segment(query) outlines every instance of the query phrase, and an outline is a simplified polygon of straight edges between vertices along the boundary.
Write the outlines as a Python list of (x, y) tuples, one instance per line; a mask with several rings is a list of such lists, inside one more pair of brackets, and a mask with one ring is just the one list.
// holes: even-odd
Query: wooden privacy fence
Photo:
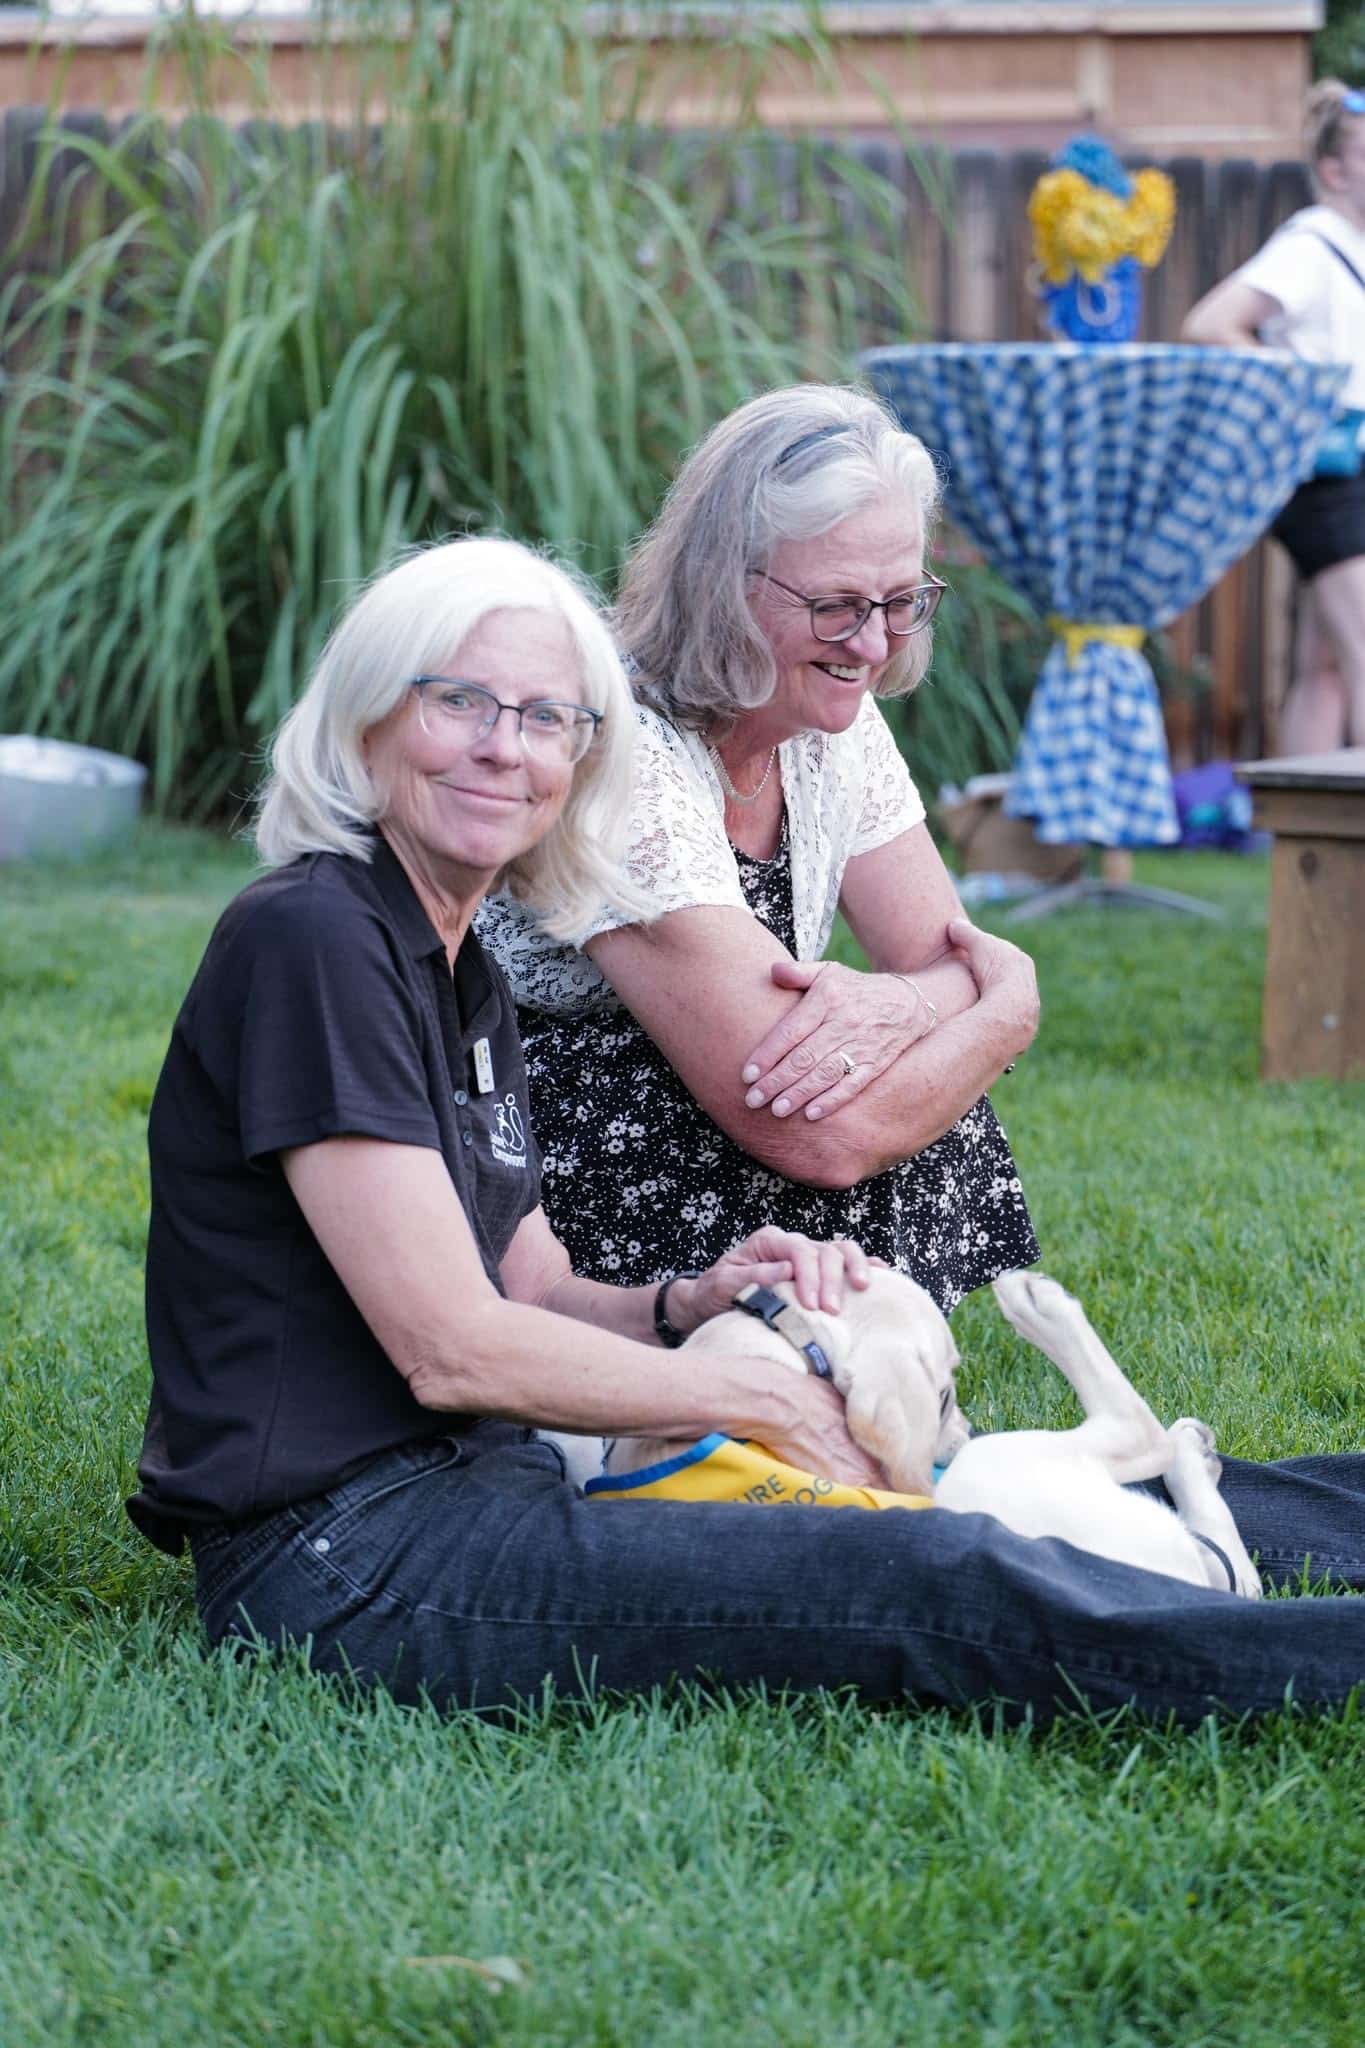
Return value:
[[(850, 262), (862, 240), (872, 239), (904, 265), (920, 308), (922, 338), (969, 340), (1036, 339), (1040, 332), (1029, 284), (1031, 257), (1026, 207), (1030, 189), (1048, 161), (1039, 151), (961, 151), (953, 155), (918, 154), (891, 140), (867, 139), (840, 146), (896, 186), (905, 203), (894, 249), (886, 250), (887, 229), (872, 225), (854, 198), (848, 204)], [(1288, 679), (1295, 579), (1286, 557), (1272, 544), (1260, 543), (1203, 602), (1171, 627), (1165, 675), (1167, 730), (1177, 766), (1208, 758), (1258, 756), (1274, 752), (1279, 708)], [(1304, 166), (1183, 158), (1162, 165), (1176, 182), (1178, 206), (1172, 245), (1158, 270), (1145, 274), (1144, 340), (1176, 341), (1182, 316), (1202, 293), (1253, 253), (1275, 226), (1311, 197)], [(36, 109), (10, 109), (0, 124), (0, 276), (12, 269), (11, 242), (34, 171), (48, 115)], [(75, 134), (108, 139), (110, 126), (98, 115), (66, 115), (62, 124)], [(870, 345), (906, 339), (870, 309), (866, 337)], [(793, 151), (788, 217), (799, 218), (802, 165)], [(79, 207), (65, 214), (66, 237), (79, 230)], [(319, 162), (326, 153), (326, 138), (318, 131)]]

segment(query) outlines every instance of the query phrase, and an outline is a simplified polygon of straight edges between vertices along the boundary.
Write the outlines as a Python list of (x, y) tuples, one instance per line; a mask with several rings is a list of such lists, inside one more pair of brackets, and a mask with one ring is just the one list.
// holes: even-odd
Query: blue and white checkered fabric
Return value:
[(1160, 705), (1149, 665), (1138, 651), (1091, 642), (1071, 666), (1060, 643), (1052, 648), (1035, 689), (1008, 791), (1009, 814), (1032, 819), (1036, 836), (1050, 843), (1087, 843), (1109, 847), (1159, 845), (1180, 838)]
[[(1314, 452), (1336, 409), (1345, 367), (1312, 365), (1279, 351), (1012, 344), (951, 344), (871, 350), (860, 359), (871, 382), (929, 447), (946, 474), (949, 511), (992, 564), (1043, 615), (1160, 628), (1189, 607), (1249, 548), (1312, 466)], [(1059, 644), (1048, 658), (1033, 696), (1007, 808), (1033, 818), (1039, 838), (1114, 846), (1160, 844), (1178, 837), (1159, 702), (1150, 666), (1133, 650), (1092, 642), (1071, 666)]]

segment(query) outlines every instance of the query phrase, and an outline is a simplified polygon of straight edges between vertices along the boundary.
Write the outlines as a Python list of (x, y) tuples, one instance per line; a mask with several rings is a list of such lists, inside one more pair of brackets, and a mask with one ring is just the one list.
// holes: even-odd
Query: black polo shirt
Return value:
[(178, 1552), (188, 1526), (250, 1518), (322, 1492), (367, 1459), (399, 1443), (461, 1427), (461, 1420), (422, 1408), (343, 1289), (288, 1187), (278, 1153), (346, 1133), (439, 1150), (493, 1281), (518, 1223), (539, 1203), (539, 1158), (529, 1132), (526, 1080), (510, 991), (471, 930), (451, 972), (442, 944), (387, 843), (376, 836), (373, 862), (328, 854), (307, 856), (252, 883), (225, 911), (178, 1017), (150, 1114), (151, 1213), (145, 1293), (153, 1391), (131, 1518), (157, 1545)]

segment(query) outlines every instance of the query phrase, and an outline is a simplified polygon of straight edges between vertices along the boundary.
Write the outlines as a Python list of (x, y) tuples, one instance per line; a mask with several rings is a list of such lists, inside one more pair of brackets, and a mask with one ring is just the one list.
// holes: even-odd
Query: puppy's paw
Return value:
[(1250, 1558), (1244, 1555), (1244, 1560), (1234, 1559), (1235, 1590), (1238, 1597), (1258, 1600), (1262, 1598), (1264, 1589), (1260, 1578)]
[(1178, 1456), (1187, 1456), (1202, 1462), (1216, 1485), (1221, 1479), (1222, 1467), (1213, 1432), (1203, 1421), (1193, 1417), (1181, 1417), (1169, 1426), (1168, 1436)]
[(1045, 1274), (1018, 1269), (1001, 1275), (992, 1283), (993, 1291), (1004, 1316), (1020, 1334), (1036, 1341), (1035, 1333), (1044, 1326), (1056, 1327), (1064, 1325), (1081, 1313), (1078, 1303), (1061, 1285)]

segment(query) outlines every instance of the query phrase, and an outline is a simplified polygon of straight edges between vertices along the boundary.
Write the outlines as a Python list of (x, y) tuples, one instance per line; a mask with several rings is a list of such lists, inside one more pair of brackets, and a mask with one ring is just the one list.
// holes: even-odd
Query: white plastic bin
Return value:
[(119, 755), (58, 740), (26, 735), (0, 735), (0, 862), (56, 855), (76, 857), (127, 835), (137, 817), (147, 773), (143, 765)]

